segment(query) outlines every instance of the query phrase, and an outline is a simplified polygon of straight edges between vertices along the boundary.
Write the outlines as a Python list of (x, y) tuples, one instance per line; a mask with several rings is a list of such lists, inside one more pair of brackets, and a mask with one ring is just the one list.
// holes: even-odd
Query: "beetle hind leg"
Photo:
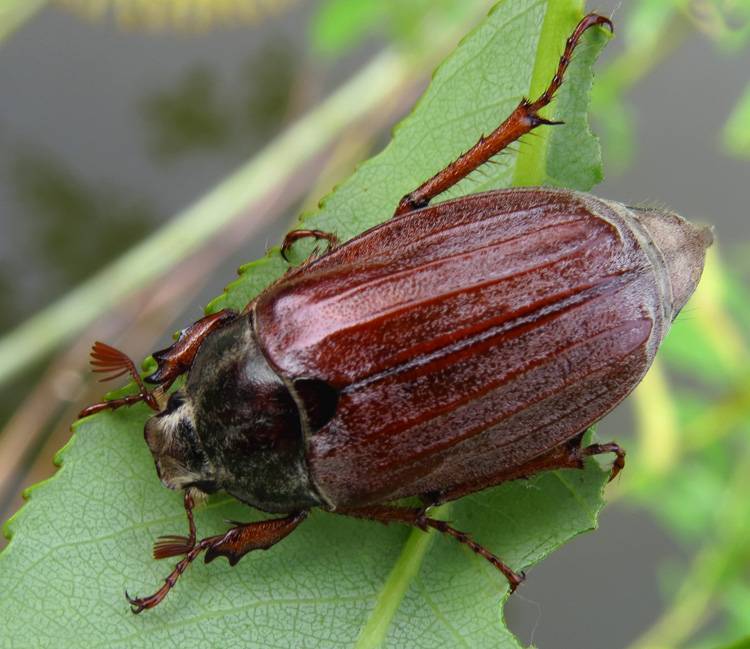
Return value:
[(613, 25), (609, 18), (592, 13), (585, 16), (578, 24), (568, 39), (553, 78), (543, 93), (535, 101), (523, 98), (508, 118), (489, 135), (481, 137), (477, 143), (454, 161), (430, 179), (402, 198), (394, 214), (398, 216), (426, 206), (431, 200), (457, 183), (520, 138), (539, 126), (561, 124), (562, 122), (548, 119), (541, 116), (539, 112), (548, 105), (561, 85), (575, 49), (579, 43), (582, 36), (588, 29), (597, 25), (605, 25), (612, 31)]
[(525, 572), (515, 572), (497, 556), (475, 541), (466, 533), (456, 529), (447, 522), (426, 516), (424, 508), (415, 508), (392, 506), (381, 506), (377, 505), (333, 512), (348, 516), (376, 521), (383, 524), (398, 523), (409, 525), (427, 531), (431, 528), (443, 534), (450, 536), (486, 560), (503, 574), (508, 582), (511, 593), (525, 580)]

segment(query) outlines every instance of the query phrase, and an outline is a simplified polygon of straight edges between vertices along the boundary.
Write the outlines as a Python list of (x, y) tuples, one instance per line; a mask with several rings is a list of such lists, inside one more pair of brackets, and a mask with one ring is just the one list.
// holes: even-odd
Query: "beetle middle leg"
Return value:
[[(181, 554), (185, 555), (176, 565), (163, 584), (155, 593), (146, 597), (131, 597), (126, 591), (126, 597), (131, 605), (131, 610), (136, 614), (156, 606), (163, 600), (187, 568), (201, 553), (205, 552), (205, 564), (220, 556), (226, 557), (232, 567), (245, 555), (252, 550), (264, 550), (270, 548), (290, 534), (309, 515), (307, 510), (294, 513), (286, 517), (236, 525), (224, 533), (208, 537), (195, 542), (194, 527), (191, 514), (192, 502), (188, 508), (188, 498), (186, 494), (186, 508), (190, 522), (193, 543), (189, 546), (185, 542), (178, 549), (177, 545), (168, 550), (169, 540), (162, 546), (157, 542), (154, 551), (155, 557), (161, 546), (166, 550), (159, 558)], [(183, 541), (187, 537), (169, 537)]]
[(425, 531), (431, 528), (451, 537), (470, 548), (473, 552), (485, 559), (503, 574), (509, 583), (510, 591), (513, 592), (524, 580), (526, 575), (522, 572), (518, 573), (514, 571), (498, 557), (481, 545), (473, 540), (467, 533), (458, 530), (445, 521), (428, 517), (423, 508), (414, 508), (394, 506), (384, 506), (377, 505), (336, 511), (335, 513), (379, 522), (384, 524), (397, 523), (409, 525)]
[(539, 112), (550, 103), (563, 81), (564, 75), (570, 63), (572, 55), (584, 32), (595, 25), (605, 25), (612, 31), (613, 26), (609, 18), (592, 13), (582, 19), (568, 39), (554, 76), (545, 91), (534, 102), (524, 98), (505, 121), (489, 135), (481, 137), (477, 143), (453, 162), (419, 187), (402, 198), (394, 214), (396, 216), (424, 207), (435, 197), (450, 188), (511, 144), (540, 125), (553, 125), (562, 123), (539, 116)]

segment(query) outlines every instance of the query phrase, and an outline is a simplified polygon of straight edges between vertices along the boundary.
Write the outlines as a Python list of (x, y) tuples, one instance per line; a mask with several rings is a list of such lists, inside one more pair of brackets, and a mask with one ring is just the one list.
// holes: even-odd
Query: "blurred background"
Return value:
[[(69, 438), (69, 425), (80, 408), (99, 399), (103, 391), (87, 371), (88, 348), (94, 339), (106, 340), (139, 358), (169, 343), (171, 332), (195, 320), (244, 262), (257, 258), (361, 160), (380, 149), (424, 87), (433, 68), (494, 3), (483, 0), (213, 0), (4, 0), (0, 15), (0, 512), (3, 522), (22, 504), (22, 489), (53, 474), (52, 456)], [(599, 426), (600, 438), (620, 440), (630, 452), (628, 469), (609, 488), (599, 531), (576, 539), (541, 564), (506, 608), (507, 621), (523, 642), (550, 647), (654, 649), (750, 647), (750, 217), (747, 213), (750, 179), (750, 2), (746, 0), (603, 0), (587, 8), (614, 16), (617, 33), (597, 65), (591, 120), (602, 141), (606, 179), (595, 192), (623, 202), (665, 204), (694, 221), (713, 223), (717, 237), (701, 287), (674, 327), (657, 363), (635, 395)], [(339, 110), (351, 93), (350, 110)]]

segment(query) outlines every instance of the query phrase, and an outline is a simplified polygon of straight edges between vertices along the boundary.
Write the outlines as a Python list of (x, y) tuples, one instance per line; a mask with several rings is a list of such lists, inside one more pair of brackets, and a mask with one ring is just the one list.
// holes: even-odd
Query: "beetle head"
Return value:
[[(193, 360), (184, 387), (170, 396), (164, 408), (146, 423), (145, 438), (154, 458), (158, 474), (164, 485), (173, 489), (195, 488), (208, 494), (221, 489), (243, 501), (270, 512), (287, 512), (319, 504), (320, 500), (310, 480), (305, 458), (305, 445), (298, 405), (287, 384), (268, 363), (254, 335), (252, 314), (245, 314), (207, 336)], [(330, 399), (319, 404), (314, 397), (321, 393), (320, 382), (306, 380), (300, 389), (299, 401), (314, 400), (310, 419), (319, 425), (321, 417), (331, 417)]]
[(144, 437), (154, 458), (158, 475), (164, 485), (172, 489), (181, 489), (192, 487), (210, 493), (216, 490), (215, 472), (206, 454), (196, 430), (192, 401), (180, 390), (170, 396), (164, 409), (149, 419), (145, 425)]

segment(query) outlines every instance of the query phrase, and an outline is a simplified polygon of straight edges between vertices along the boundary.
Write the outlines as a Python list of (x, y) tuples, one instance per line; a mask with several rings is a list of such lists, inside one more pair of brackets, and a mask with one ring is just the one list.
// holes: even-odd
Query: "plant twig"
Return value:
[(265, 149), (207, 194), (152, 235), (78, 287), (13, 330), (0, 341), (0, 386), (24, 368), (47, 354), (136, 290), (172, 268), (203, 242), (236, 219), (246, 217), (270, 190), (286, 185), (302, 164), (316, 158), (338, 135), (342, 129), (359, 119), (407, 80), (419, 67), (389, 49), (379, 55), (340, 89), (270, 143)]

